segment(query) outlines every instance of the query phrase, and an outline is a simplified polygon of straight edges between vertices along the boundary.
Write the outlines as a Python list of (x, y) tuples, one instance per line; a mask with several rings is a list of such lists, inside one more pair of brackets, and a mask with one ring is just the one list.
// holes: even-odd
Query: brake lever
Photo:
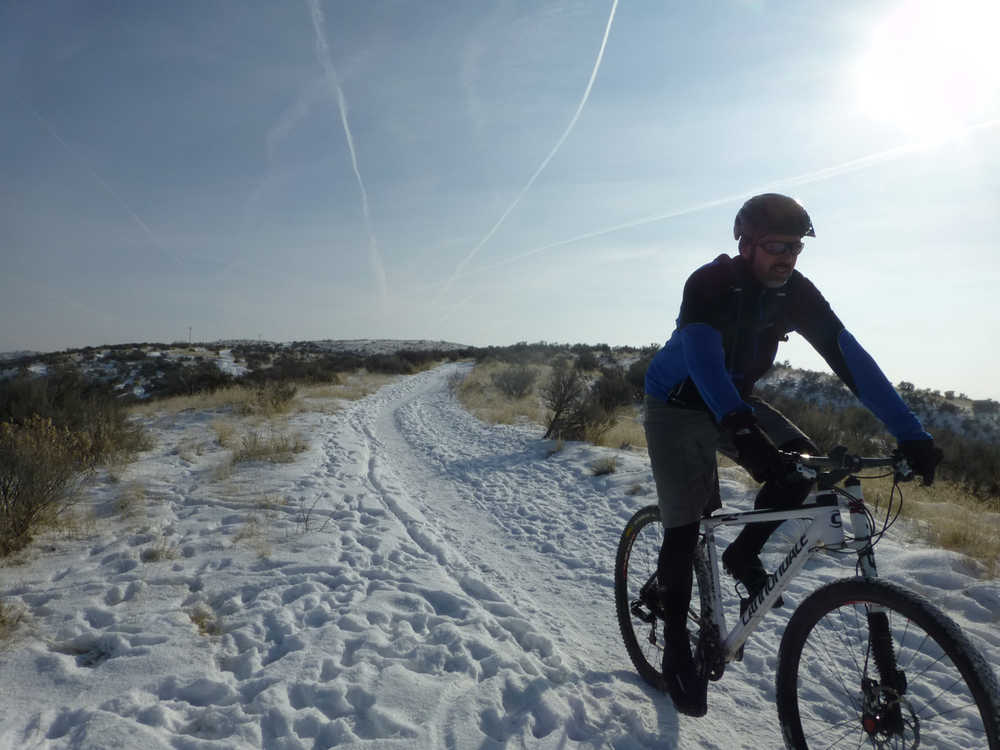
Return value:
[(916, 476), (912, 468), (902, 452), (897, 449), (893, 453), (894, 461), (893, 465), (894, 477), (894, 481), (899, 482), (907, 482), (913, 480)]
[(793, 474), (802, 479), (811, 482), (816, 480), (818, 476), (817, 470), (805, 465), (800, 461), (795, 461), (793, 469)]
[(801, 454), (789, 451), (780, 451), (787, 470), (784, 480), (803, 480), (813, 482), (818, 476), (818, 471), (804, 463), (802, 459), (808, 458), (808, 454)]

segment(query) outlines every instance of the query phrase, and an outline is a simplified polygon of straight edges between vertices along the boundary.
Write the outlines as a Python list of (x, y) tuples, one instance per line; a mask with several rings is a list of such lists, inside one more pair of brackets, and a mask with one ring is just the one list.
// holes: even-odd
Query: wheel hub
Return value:
[(919, 721), (904, 698), (894, 689), (869, 678), (863, 678), (862, 683), (863, 711), (861, 718), (862, 726), (874, 748), (898, 747), (898, 741), (903, 740), (905, 748), (916, 748), (920, 747), (919, 734)]

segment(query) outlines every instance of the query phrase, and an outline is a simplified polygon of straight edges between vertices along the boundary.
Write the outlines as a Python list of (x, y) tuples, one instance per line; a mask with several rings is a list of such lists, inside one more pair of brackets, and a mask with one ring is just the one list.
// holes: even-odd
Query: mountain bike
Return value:
[[(910, 748), (1000, 748), (1000, 689), (988, 662), (954, 622), (925, 598), (897, 584), (878, 578), (874, 547), (896, 519), (903, 499), (899, 484), (914, 477), (902, 455), (862, 458), (839, 447), (828, 456), (788, 455), (791, 469), (816, 484), (803, 506), (791, 510), (734, 512), (724, 509), (702, 519), (694, 564), (694, 585), (687, 625), (703, 689), (722, 677), (727, 665), (742, 658), (745, 643), (789, 584), (813, 556), (822, 553), (857, 554), (856, 576), (826, 584), (809, 595), (792, 613), (780, 643), (776, 681), (777, 710), (785, 745), (791, 749), (839, 747)], [(627, 652), (640, 675), (659, 691), (667, 688), (661, 671), (663, 613), (657, 594), (656, 568), (663, 530), (657, 505), (641, 508), (626, 524), (617, 551), (615, 573), (615, 609)], [(799, 518), (792, 544), (757, 596), (743, 598), (734, 626), (727, 632), (715, 539), (718, 528)], [(884, 519), (879, 522), (863, 499), (859, 471), (881, 467), (892, 470), (894, 481)]]

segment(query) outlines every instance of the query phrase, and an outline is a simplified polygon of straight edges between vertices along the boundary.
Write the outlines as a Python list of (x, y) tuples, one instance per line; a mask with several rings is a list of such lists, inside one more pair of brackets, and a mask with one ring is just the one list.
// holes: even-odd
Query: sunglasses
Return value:
[(778, 256), (785, 255), (796, 256), (804, 249), (804, 243), (801, 241), (766, 241), (758, 243), (758, 246), (763, 249), (766, 254), (773, 256)]

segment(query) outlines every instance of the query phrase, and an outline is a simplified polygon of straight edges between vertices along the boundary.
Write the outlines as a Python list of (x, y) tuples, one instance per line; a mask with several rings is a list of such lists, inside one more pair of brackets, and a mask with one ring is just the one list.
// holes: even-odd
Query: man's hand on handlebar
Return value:
[(943, 453), (935, 444), (932, 439), (908, 440), (900, 442), (900, 451), (914, 473), (923, 477), (922, 486), (928, 486), (933, 483), (937, 466), (943, 458)]
[(741, 412), (732, 412), (724, 417), (720, 424), (722, 428), (729, 431), (732, 442), (738, 453), (738, 461), (751, 475), (757, 482), (764, 482), (781, 476), (786, 468), (781, 454), (770, 439), (759, 426), (752, 412), (743, 411)]

